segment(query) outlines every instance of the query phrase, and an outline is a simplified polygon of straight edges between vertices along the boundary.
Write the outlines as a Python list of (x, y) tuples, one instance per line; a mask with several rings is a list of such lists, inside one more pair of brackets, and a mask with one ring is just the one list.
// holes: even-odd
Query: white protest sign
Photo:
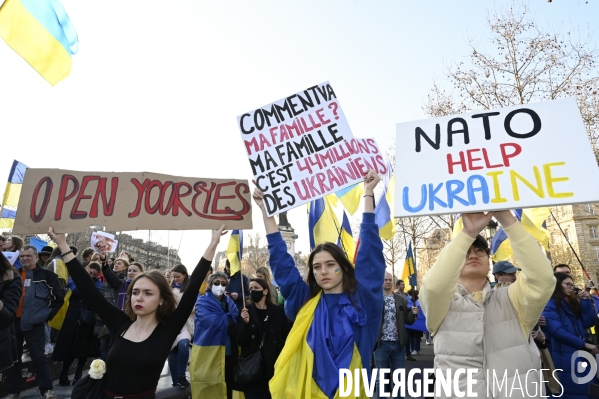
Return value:
[(237, 121), (257, 186), (264, 192), (264, 204), (269, 216), (288, 210), (360, 182), (368, 169), (373, 169), (380, 174), (385, 174), (387, 169), (384, 157), (373, 139), (358, 139), (354, 138), (331, 84), (325, 82), (239, 116)]
[(599, 170), (575, 99), (561, 99), (552, 101), (504, 108), (398, 124), (396, 143), (396, 184), (395, 217), (402, 217), (535, 207), (599, 201)]

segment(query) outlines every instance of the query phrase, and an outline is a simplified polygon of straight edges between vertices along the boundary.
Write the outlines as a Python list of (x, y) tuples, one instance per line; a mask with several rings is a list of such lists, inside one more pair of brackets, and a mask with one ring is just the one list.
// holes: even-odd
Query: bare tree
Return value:
[(262, 266), (267, 266), (267, 262), (269, 258), (269, 254), (267, 246), (263, 243), (263, 239), (260, 233), (255, 233), (249, 236), (249, 245), (244, 247), (244, 254), (242, 262), (243, 273), (247, 275), (255, 274), (257, 269)]
[(591, 142), (597, 156), (597, 141), (599, 137), (599, 52), (589, 45), (593, 42), (590, 34), (581, 40), (577, 30), (573, 29), (550, 32), (541, 28), (534, 22), (526, 5), (513, 5), (509, 8), (487, 16), (487, 23), (490, 33), (485, 47), (479, 45), (472, 39), (467, 42), (470, 49), (469, 63), (459, 62), (446, 69), (446, 77), (453, 87), (453, 91), (447, 92), (434, 82), (423, 111), (432, 116), (443, 116), (476, 110), (497, 108), (567, 97), (576, 97)]

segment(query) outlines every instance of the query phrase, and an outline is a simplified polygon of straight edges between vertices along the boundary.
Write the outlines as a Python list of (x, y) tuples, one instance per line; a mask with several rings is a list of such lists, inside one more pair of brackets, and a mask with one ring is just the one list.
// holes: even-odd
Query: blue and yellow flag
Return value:
[(375, 216), (375, 222), (379, 227), (379, 234), (382, 239), (391, 240), (396, 232), (396, 225), (395, 220), (392, 215), (395, 179), (391, 165), (387, 164), (387, 174), (383, 177), (384, 188), (380, 199), (374, 210)]
[(452, 231), (452, 239), (456, 237), (463, 228), (463, 221), (460, 213), (455, 215), (453, 230)]
[(403, 270), (402, 275), (402, 279), (409, 290), (410, 288), (418, 285), (416, 264), (412, 249), (412, 243), (410, 242), (407, 252)]
[(343, 215), (343, 221), (341, 226), (341, 230), (339, 236), (338, 244), (344, 251), (347, 257), (353, 265), (355, 263), (356, 247), (356, 243), (353, 238), (352, 230), (347, 215), (344, 210)]
[(243, 235), (242, 230), (233, 230), (231, 234), (230, 239), (226, 253), (227, 258), (230, 264), (230, 274), (233, 275), (241, 270), (241, 263), (243, 247)]
[[(190, 358), (191, 389), (193, 398), (203, 398), (226, 399), (227, 393), (225, 379), (225, 355), (233, 355), (228, 335), (229, 320), (237, 321), (238, 311), (237, 307), (231, 298), (226, 295), (225, 299), (228, 306), (228, 312), (224, 311), (219, 301), (214, 296), (211, 291), (207, 291), (205, 295), (199, 296), (196, 302), (196, 306), (194, 322), (194, 333), (192, 350)], [(232, 352), (227, 354), (227, 348)]]
[(309, 215), (308, 219), (309, 225), (309, 234), (311, 250), (315, 248), (316, 246), (325, 242), (337, 243), (339, 235), (339, 223), (334, 211), (334, 207), (337, 203), (337, 198), (334, 193), (321, 198), (310, 202), (308, 206), (308, 211)]
[[(270, 391), (273, 398), (300, 399), (308, 398), (313, 399), (328, 399), (340, 397), (338, 390), (332, 395), (325, 394), (314, 378), (315, 354), (307, 339), (322, 293), (322, 291), (306, 303), (299, 312), (285, 343), (284, 347), (275, 364), (275, 373), (269, 384)], [(364, 367), (360, 353), (354, 342), (349, 369), (353, 375), (355, 370), (360, 370)], [(330, 379), (330, 384), (339, 384), (338, 369), (325, 374), (316, 376), (321, 379)], [(349, 396), (364, 399), (368, 397), (364, 389), (357, 384), (354, 384), (354, 392)], [(359, 395), (355, 395), (359, 389)]]
[(14, 225), (14, 221), (16, 217), (16, 210), (19, 200), (23, 181), (27, 166), (16, 160), (14, 160), (9, 175), (1, 206), (2, 209), (0, 221), (0, 228), (12, 228)]
[[(550, 213), (548, 206), (543, 208), (519, 209), (514, 210), (515, 217), (520, 221), (523, 228), (537, 240), (547, 252), (548, 250), (549, 236), (545, 222)], [(496, 232), (491, 241), (491, 259), (496, 262), (509, 259), (514, 253), (508, 237), (504, 230), (500, 227)]]
[(71, 55), (78, 52), (78, 36), (67, 14), (59, 0), (6, 0), (0, 8), (0, 35), (10, 47), (35, 69), (39, 74), (53, 86), (70, 74), (72, 64)]
[(358, 183), (358, 184), (351, 186), (345, 188), (336, 192), (336, 195), (342, 203), (351, 216), (358, 210), (361, 199), (364, 193), (363, 183)]

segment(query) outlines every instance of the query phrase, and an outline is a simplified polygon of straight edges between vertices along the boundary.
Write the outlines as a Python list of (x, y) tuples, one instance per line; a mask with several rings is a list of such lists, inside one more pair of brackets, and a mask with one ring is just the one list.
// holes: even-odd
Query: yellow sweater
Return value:
[[(511, 243), (521, 271), (516, 282), (507, 289), (510, 300), (516, 311), (524, 336), (527, 337), (538, 321), (538, 316), (546, 305), (546, 298), (553, 292), (555, 285), (555, 280), (549, 259), (545, 255), (534, 238), (524, 230), (520, 223), (515, 223), (511, 226), (504, 229)], [(474, 240), (462, 231), (443, 249), (434, 265), (423, 280), (420, 297), (421, 306), (426, 316), (428, 330), (434, 335), (445, 318), (456, 291), (459, 275), (461, 270), (465, 264), (466, 254)], [(482, 301), (482, 291), (472, 293), (473, 300)]]

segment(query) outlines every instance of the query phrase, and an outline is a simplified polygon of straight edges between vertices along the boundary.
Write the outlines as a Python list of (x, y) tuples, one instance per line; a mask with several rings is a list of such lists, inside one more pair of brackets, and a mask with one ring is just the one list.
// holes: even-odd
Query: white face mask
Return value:
[(217, 297), (222, 295), (225, 291), (226, 287), (221, 285), (219, 286), (217, 286), (213, 285), (211, 289), (212, 293)]

